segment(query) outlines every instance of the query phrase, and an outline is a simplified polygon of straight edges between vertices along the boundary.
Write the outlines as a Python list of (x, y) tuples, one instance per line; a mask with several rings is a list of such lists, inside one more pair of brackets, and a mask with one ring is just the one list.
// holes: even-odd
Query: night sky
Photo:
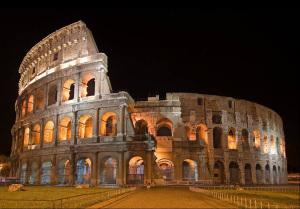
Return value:
[(79, 20), (84, 21), (93, 33), (96, 42), (100, 51), (107, 53), (109, 64), (108, 74), (114, 91), (128, 91), (134, 99), (142, 99), (158, 94), (162, 97), (167, 92), (195, 92), (228, 96), (253, 101), (269, 107), (279, 113), (283, 120), (286, 139), (288, 166), (289, 171), (300, 170), (300, 164), (298, 160), (298, 153), (300, 149), (299, 126), (299, 77), (296, 72), (299, 68), (299, 13), (298, 9), (226, 9), (100, 9), (62, 10), (56, 9), (40, 10), (0, 10), (1, 27), (0, 40), (1, 69), (0, 84), (1, 89), (0, 110), (1, 119), (0, 132), (0, 154), (9, 155), (11, 143), (10, 130), (15, 120), (14, 104), (17, 97), (17, 91), (19, 77), (18, 68), (24, 56), (30, 48), (49, 34), (62, 27)]

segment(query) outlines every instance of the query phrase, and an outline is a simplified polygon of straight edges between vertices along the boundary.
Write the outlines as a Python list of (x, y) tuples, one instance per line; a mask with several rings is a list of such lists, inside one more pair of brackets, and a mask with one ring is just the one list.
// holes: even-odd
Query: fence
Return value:
[(135, 186), (130, 188), (124, 188), (109, 190), (110, 191), (99, 192), (87, 194), (77, 195), (69, 197), (52, 200), (27, 200), (5, 199), (1, 199), (0, 197), (0, 208), (53, 208), (51, 209), (58, 208), (81, 208), (89, 206), (106, 200), (111, 199), (128, 192), (135, 190)]
[(293, 186), (248, 186), (237, 186), (239, 187), (227, 185), (223, 186), (206, 186), (198, 185), (200, 186), (196, 186), (199, 188), (213, 190), (235, 190), (239, 189), (244, 190), (261, 191), (265, 191), (280, 192), (286, 192), (299, 191), (300, 188), (299, 185)]
[(202, 188), (190, 187), (190, 190), (194, 192), (200, 192), (218, 199), (229, 202), (242, 208), (257, 209), (295, 209), (300, 207), (296, 205), (287, 205), (279, 204), (272, 202), (265, 201), (254, 199), (255, 198), (244, 197), (240, 195), (229, 194), (227, 193), (212, 189), (206, 189)]

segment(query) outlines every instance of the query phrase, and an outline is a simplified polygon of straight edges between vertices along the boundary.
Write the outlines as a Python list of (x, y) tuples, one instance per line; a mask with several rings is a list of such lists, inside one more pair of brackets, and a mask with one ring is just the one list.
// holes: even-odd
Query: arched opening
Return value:
[(173, 174), (174, 166), (173, 162), (167, 159), (161, 159), (158, 161), (158, 165), (160, 173), (162, 177), (165, 181), (171, 181), (173, 178)]
[(37, 107), (34, 107), (38, 110), (39, 110), (43, 109), (45, 105), (44, 90), (45, 89), (38, 89), (36, 90), (35, 99), (35, 106)]
[(263, 174), (261, 166), (258, 164), (256, 164), (256, 178), (257, 184), (263, 184)]
[[(117, 183), (118, 167), (118, 163), (116, 159), (112, 157), (107, 157), (102, 160), (100, 168), (101, 175), (100, 176), (100, 183), (103, 184), (115, 185)], [(102, 167), (102, 171), (101, 169)]]
[(267, 133), (265, 132), (264, 131), (263, 142), (263, 150), (265, 154), (269, 152), (269, 148), (268, 143)]
[(26, 147), (28, 146), (30, 137), (30, 130), (27, 126), (27, 129), (26, 127), (24, 131), (23, 142), (23, 146)]
[(250, 164), (245, 164), (245, 184), (246, 184), (248, 185), (253, 183), (252, 179), (252, 175), (251, 166)]
[(70, 79), (66, 81), (65, 82), (63, 85), (62, 96), (62, 100), (63, 102), (67, 101), (75, 99), (74, 98), (74, 93), (75, 85), (75, 81), (74, 81)]
[(29, 180), (29, 184), (35, 184), (39, 182), (37, 182), (38, 178), (38, 170), (39, 172), (38, 164), (36, 162), (32, 162), (31, 166), (31, 170)]
[(222, 148), (222, 129), (219, 127), (215, 127), (213, 130), (213, 147), (216, 148)]
[(194, 161), (189, 159), (187, 159), (183, 161), (182, 166), (182, 177), (184, 181), (197, 181), (198, 179), (198, 169), (197, 162)]
[(268, 163), (265, 167), (265, 182), (266, 184), (270, 184), (271, 183), (270, 178), (270, 167)]
[(93, 96), (95, 93), (95, 77), (91, 74), (86, 74), (82, 77), (81, 81), (80, 90), (80, 97), (82, 97)]
[(44, 162), (42, 163), (41, 174), (41, 184), (50, 184), (51, 182), (51, 175), (52, 163), (49, 161)]
[(26, 114), (26, 100), (24, 99), (22, 103), (22, 108), (21, 112), (23, 112), (21, 114), (23, 118)]
[(201, 124), (197, 127), (196, 132), (196, 140), (201, 140), (207, 144), (208, 142), (207, 128), (206, 125), (202, 124)]
[(84, 159), (81, 159), (77, 161), (76, 168), (76, 184), (90, 184), (91, 174), (91, 165), (92, 163), (90, 159), (88, 158)]
[(70, 140), (71, 138), (71, 119), (69, 117), (65, 117), (60, 120), (59, 129), (59, 140)]
[(164, 118), (160, 120), (159, 120), (156, 125), (157, 127), (156, 135), (159, 136), (172, 136), (172, 129), (173, 125), (172, 123), (169, 119), (165, 118)]
[(31, 113), (33, 111), (34, 105), (34, 96), (32, 95), (31, 94), (28, 100), (27, 111), (29, 113)]
[(278, 184), (277, 177), (277, 172), (275, 164), (273, 167), (273, 184)]
[(117, 115), (113, 112), (108, 112), (104, 114), (103, 115), (101, 119), (101, 123), (100, 132), (101, 136), (116, 136), (117, 134)]
[(44, 143), (50, 143), (52, 142), (54, 138), (53, 139), (54, 133), (53, 135), (54, 131), (54, 123), (52, 121), (48, 121), (45, 126), (44, 131)]
[(241, 139), (243, 147), (244, 152), (245, 151), (249, 151), (250, 147), (249, 144), (248, 135), (249, 137), (249, 132), (245, 129), (243, 129), (242, 132)]
[(229, 166), (230, 180), (230, 184), (239, 184), (240, 182), (240, 172), (238, 164), (235, 162), (230, 162)]
[(57, 86), (55, 85), (51, 85), (49, 86), (48, 95), (48, 105), (51, 105), (56, 104), (57, 100)]
[(135, 127), (135, 133), (138, 135), (143, 135), (148, 134), (148, 125), (146, 121), (142, 119), (137, 121), (136, 120)]
[(254, 147), (257, 149), (261, 148), (260, 147), (260, 135), (258, 130), (254, 130), (253, 132), (254, 138), (253, 137), (254, 141)]
[(40, 129), (41, 129), (39, 124), (37, 124), (33, 127), (32, 134), (32, 144), (35, 145), (39, 144), (40, 142)]
[(63, 185), (69, 184), (69, 178), (71, 174), (70, 171), (70, 164), (69, 160), (61, 160), (60, 162), (59, 160), (58, 167), (58, 184), (65, 184)]
[(91, 116), (89, 115), (82, 115), (79, 120), (78, 127), (78, 137), (81, 138), (91, 138), (93, 135), (93, 120)]
[(228, 134), (228, 149), (237, 149), (237, 142), (235, 133), (235, 129), (234, 128), (230, 128)]
[(144, 182), (144, 162), (142, 158), (143, 157), (137, 156), (130, 158), (128, 171), (127, 182), (130, 184), (143, 184)]
[(218, 161), (216, 163), (215, 161), (213, 173), (213, 178), (214, 184), (224, 184), (225, 182), (224, 168), (224, 164), (222, 162)]
[(21, 167), (20, 178), (21, 183), (24, 184), (26, 183), (27, 167), (27, 163), (23, 163)]
[(270, 138), (270, 153), (273, 154), (277, 154), (276, 145), (273, 135), (271, 135)]

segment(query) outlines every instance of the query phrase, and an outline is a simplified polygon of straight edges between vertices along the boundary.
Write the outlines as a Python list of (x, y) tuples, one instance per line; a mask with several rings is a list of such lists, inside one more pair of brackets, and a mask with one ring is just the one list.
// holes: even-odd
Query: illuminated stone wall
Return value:
[(142, 184), (150, 182), (158, 184), (188, 184), (192, 183), (231, 184), (259, 184), (286, 183), (286, 167), (285, 144), (281, 118), (273, 111), (260, 105), (243, 100), (237, 100), (233, 98), (208, 95), (183, 93), (168, 93), (165, 100), (160, 100), (158, 96), (149, 98), (145, 101), (134, 101), (127, 92), (113, 93), (108, 76), (107, 58), (104, 53), (100, 53), (89, 30), (83, 22), (79, 21), (54, 32), (38, 43), (28, 52), (21, 64), (19, 71), (21, 75), (19, 93), (15, 106), (16, 112), (16, 121), (11, 131), (13, 139), (11, 155), (13, 160), (11, 174), (20, 178), (23, 183), (36, 184), (64, 184), (69, 185), (87, 183), (93, 185), (105, 185)]

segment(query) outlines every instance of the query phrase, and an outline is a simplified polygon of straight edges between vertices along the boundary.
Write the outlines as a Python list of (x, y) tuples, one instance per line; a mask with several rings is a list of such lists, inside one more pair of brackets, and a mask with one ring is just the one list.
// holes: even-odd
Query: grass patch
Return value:
[[(8, 187), (0, 187), (0, 208), (52, 208), (53, 206), (58, 207), (62, 206), (69, 208), (76, 208), (89, 205), (90, 204), (94, 204), (95, 201), (101, 201), (102, 199), (101, 193), (106, 194), (107, 191), (114, 191), (114, 189), (98, 188), (91, 188), (77, 189), (73, 187), (66, 187), (44, 186), (26, 186), (22, 188), (26, 191), (8, 192)], [(60, 199), (62, 198), (70, 198), (62, 201), (56, 199)], [(79, 195), (85, 195), (83, 196), (77, 196)]]
[(274, 191), (260, 191), (242, 190), (236, 191), (238, 190), (216, 190), (222, 192), (223, 192), (227, 194), (245, 197), (248, 198), (255, 199), (259, 201), (268, 202), (273, 205), (276, 204), (283, 206), (284, 205), (292, 205), (299, 206), (300, 204), (300, 196), (299, 191), (280, 192)]

